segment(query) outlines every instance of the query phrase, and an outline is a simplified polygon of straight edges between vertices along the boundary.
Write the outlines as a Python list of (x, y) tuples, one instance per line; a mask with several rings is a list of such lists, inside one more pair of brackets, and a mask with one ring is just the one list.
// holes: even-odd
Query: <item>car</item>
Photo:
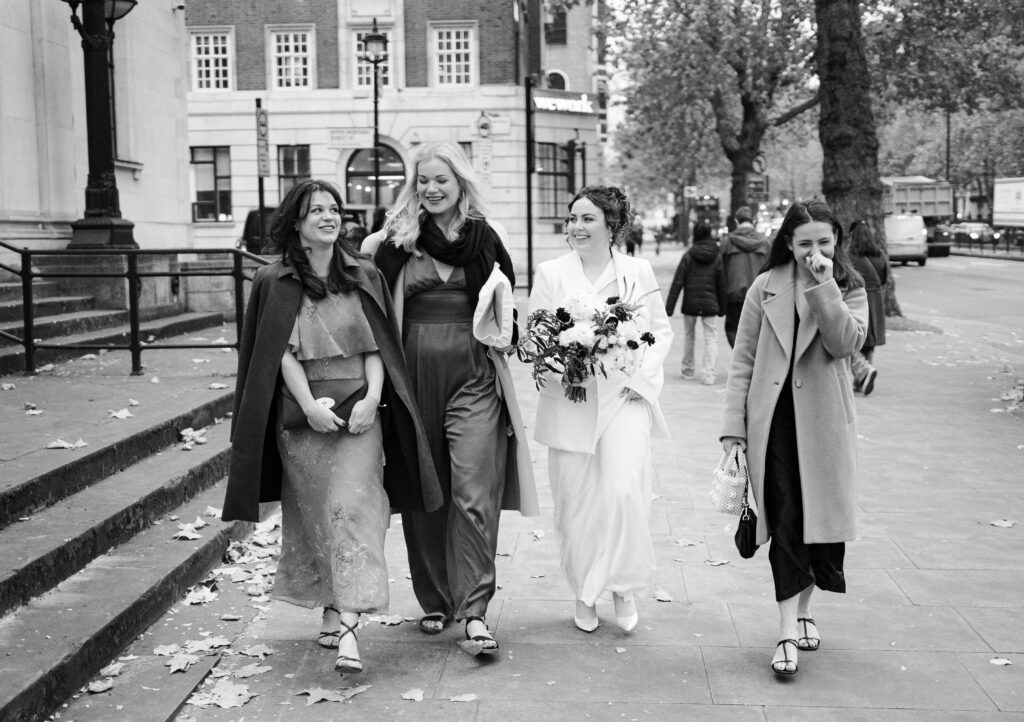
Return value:
[(940, 223), (928, 228), (927, 229), (927, 255), (930, 257), (945, 257), (950, 255), (953, 238), (951, 226), (947, 224)]
[(952, 226), (953, 240), (958, 244), (996, 244), (1002, 235), (987, 224), (978, 222), (964, 222)]
[(886, 240), (886, 249), (890, 261), (899, 262), (904, 265), (913, 260), (921, 266), (925, 266), (928, 254), (927, 239), (927, 231), (922, 216), (914, 214), (885, 215), (884, 222), (884, 228)]

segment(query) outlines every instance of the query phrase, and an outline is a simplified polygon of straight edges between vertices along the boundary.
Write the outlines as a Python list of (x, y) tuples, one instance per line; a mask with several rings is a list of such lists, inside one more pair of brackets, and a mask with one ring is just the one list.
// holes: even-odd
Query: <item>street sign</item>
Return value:
[(373, 148), (373, 127), (351, 127), (349, 128), (328, 128), (329, 137), (327, 147), (334, 150), (348, 148)]
[(746, 198), (748, 203), (764, 203), (769, 201), (769, 179), (767, 175), (759, 173), (747, 173), (746, 182)]
[(684, 186), (684, 192), (683, 194), (685, 198), (696, 198), (698, 193), (697, 192), (697, 186)]
[(271, 176), (271, 169), (269, 147), (269, 116), (267, 110), (257, 107), (256, 113), (257, 152), (258, 172), (258, 177), (265, 178)]

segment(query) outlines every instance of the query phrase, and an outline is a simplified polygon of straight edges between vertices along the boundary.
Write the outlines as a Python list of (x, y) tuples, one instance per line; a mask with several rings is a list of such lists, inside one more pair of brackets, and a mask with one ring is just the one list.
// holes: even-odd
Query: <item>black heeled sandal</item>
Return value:
[[(466, 634), (466, 640), (480, 644), (480, 651), (483, 653), (496, 653), (499, 649), (498, 642), (495, 640), (487, 626), (484, 618), (479, 616), (473, 616), (465, 618), (466, 626), (465, 636)], [(473, 621), (479, 621), (485, 625), (486, 634), (479, 634), (471, 637), (468, 630), (468, 624)]]
[[(783, 639), (778, 642), (777, 647), (781, 646), (783, 650), (783, 658), (778, 660), (773, 660), (771, 667), (774, 673), (783, 676), (791, 676), (796, 674), (798, 670), (797, 660), (789, 658), (787, 644), (792, 644), (795, 650), (799, 648), (795, 639)], [(787, 668), (788, 663), (793, 665), (792, 669)]]
[[(363, 665), (360, 659), (339, 654), (336, 659), (334, 669), (340, 674), (355, 674), (363, 671)], [(350, 633), (358, 642), (358, 638), (355, 631), (358, 626), (358, 622), (352, 627), (339, 618), (339, 622), (344, 631), (339, 633), (339, 640)]]
[[(321, 631), (318, 636), (317, 643), (322, 647), (329, 649), (336, 649), (339, 645), (341, 634), (340, 628), (336, 631)], [(340, 620), (340, 611), (332, 606), (329, 605), (324, 607), (324, 612), (333, 611), (338, 614)]]
[[(800, 651), (816, 651), (820, 646), (821, 641), (815, 622), (813, 618), (798, 618), (797, 622), (802, 625), (803, 635), (797, 639), (797, 646)], [(813, 625), (815, 633), (819, 635), (815, 637), (810, 636), (808, 632), (808, 624)]]

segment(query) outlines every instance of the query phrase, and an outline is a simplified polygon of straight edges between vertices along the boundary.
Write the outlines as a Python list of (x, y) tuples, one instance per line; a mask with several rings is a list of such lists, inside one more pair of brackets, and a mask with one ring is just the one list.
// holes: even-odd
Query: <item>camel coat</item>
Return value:
[[(767, 271), (756, 278), (745, 297), (726, 387), (726, 404), (720, 437), (732, 436), (745, 439), (752, 490), (758, 510), (762, 510), (765, 461), (769, 431), (780, 392), (789, 372), (791, 354), (795, 352), (792, 385), (804, 518), (804, 543), (837, 543), (855, 538), (856, 477), (857, 473), (855, 414), (849, 358), (864, 342), (868, 319), (867, 297), (863, 287), (842, 291), (833, 279), (804, 291), (807, 309), (802, 316), (794, 350), (795, 310), (794, 262)], [(757, 544), (766, 544), (770, 535), (763, 511), (758, 517)]]

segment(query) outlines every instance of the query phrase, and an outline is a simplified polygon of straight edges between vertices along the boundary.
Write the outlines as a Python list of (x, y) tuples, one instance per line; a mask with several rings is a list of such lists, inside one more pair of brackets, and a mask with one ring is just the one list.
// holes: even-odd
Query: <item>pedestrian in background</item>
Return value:
[(567, 302), (575, 291), (643, 300), (636, 317), (644, 330), (654, 334), (655, 344), (633, 352), (637, 363), (631, 374), (613, 370), (595, 377), (583, 402), (567, 399), (560, 383), (553, 381), (541, 387), (537, 413), (535, 440), (548, 446), (548, 469), (554, 504), (554, 520), (561, 551), (561, 568), (576, 599), (574, 621), (581, 631), (592, 632), (600, 624), (595, 603), (610, 591), (619, 628), (630, 632), (639, 621), (634, 596), (652, 585), (656, 563), (649, 525), (653, 481), (651, 435), (669, 435), (658, 400), (663, 384), (663, 365), (672, 341), (672, 331), (664, 311), (656, 279), (650, 262), (621, 254), (614, 245), (630, 228), (630, 204), (624, 193), (616, 187), (588, 186), (579, 191), (569, 206), (566, 228), (570, 252), (539, 265), (530, 297), (530, 313), (542, 308), (553, 311)]
[(499, 647), (486, 623), (487, 608), (496, 590), (495, 561), (500, 510), (517, 508), (525, 515), (537, 514), (531, 459), (505, 355), (489, 348), (473, 336), (473, 320), (481, 289), (497, 265), (513, 288), (516, 281), (511, 260), (500, 236), (505, 230), (487, 220), (481, 186), (468, 160), (457, 144), (445, 141), (420, 144), (413, 158), (413, 170), (381, 232), (368, 236), (362, 249), (372, 253), (390, 287), (401, 319), (404, 349), (444, 495), (444, 506), (436, 511), (403, 513), (403, 524), (414, 591), (424, 613), (418, 625), (425, 634), (439, 634), (450, 621), (465, 622), (465, 635), (484, 652), (495, 653)]
[(883, 291), (888, 282), (889, 265), (881, 247), (867, 223), (857, 219), (850, 225), (848, 250), (852, 263), (864, 280), (868, 303), (869, 315), (867, 334), (862, 348), (852, 356), (851, 362), (854, 390), (867, 396), (873, 392), (878, 373), (873, 363), (875, 347), (886, 344), (886, 324)]
[(741, 206), (734, 212), (737, 227), (723, 239), (721, 246), (727, 289), (727, 298), (725, 312), (725, 330), (728, 343), (733, 348), (740, 316), (747, 290), (754, 279), (761, 271), (768, 257), (769, 247), (768, 239), (753, 227), (754, 213), (748, 206)]
[(771, 245), (767, 268), (751, 285), (742, 310), (726, 390), (726, 404), (720, 438), (727, 453), (735, 443), (746, 449), (750, 483), (758, 511), (757, 544), (771, 542), (769, 557), (780, 617), (779, 639), (771, 667), (780, 676), (797, 673), (797, 650), (815, 651), (822, 641), (809, 607), (814, 587), (842, 594), (846, 589), (843, 567), (846, 541), (855, 538), (856, 427), (848, 358), (861, 347), (867, 331), (867, 299), (860, 276), (852, 268), (843, 248), (843, 230), (829, 206), (820, 200), (792, 205)]
[[(441, 495), (430, 457), (426, 436), (416, 412), (411, 386), (382, 278), (372, 262), (349, 246), (342, 237), (342, 200), (336, 187), (323, 181), (305, 180), (293, 186), (278, 210), (271, 237), (282, 258), (255, 273), (239, 344), (239, 361), (232, 429), (232, 454), (222, 519), (259, 522), (259, 502), (282, 501), (282, 549), (271, 597), (302, 606), (324, 608), (319, 644), (338, 651), (334, 668), (342, 674), (362, 671), (356, 636), (359, 614), (387, 611), (390, 590), (383, 548), (391, 508), (428, 510), (440, 507)], [(357, 400), (343, 418), (313, 398), (310, 382), (341, 379)], [(285, 428), (283, 393), (287, 389), (305, 417), (301, 427)], [(390, 411), (387, 431), (377, 412), (383, 402)]]
[(669, 316), (673, 315), (680, 293), (682, 293), (682, 311), (684, 319), (684, 343), (681, 372), (684, 379), (694, 379), (694, 362), (696, 338), (696, 326), (700, 323), (703, 342), (702, 365), (702, 380), (705, 385), (714, 385), (716, 378), (717, 352), (717, 317), (724, 315), (726, 310), (726, 281), (723, 268), (723, 263), (718, 244), (713, 240), (710, 225), (698, 222), (693, 231), (693, 245), (684, 254), (675, 272), (666, 301), (666, 311)]

